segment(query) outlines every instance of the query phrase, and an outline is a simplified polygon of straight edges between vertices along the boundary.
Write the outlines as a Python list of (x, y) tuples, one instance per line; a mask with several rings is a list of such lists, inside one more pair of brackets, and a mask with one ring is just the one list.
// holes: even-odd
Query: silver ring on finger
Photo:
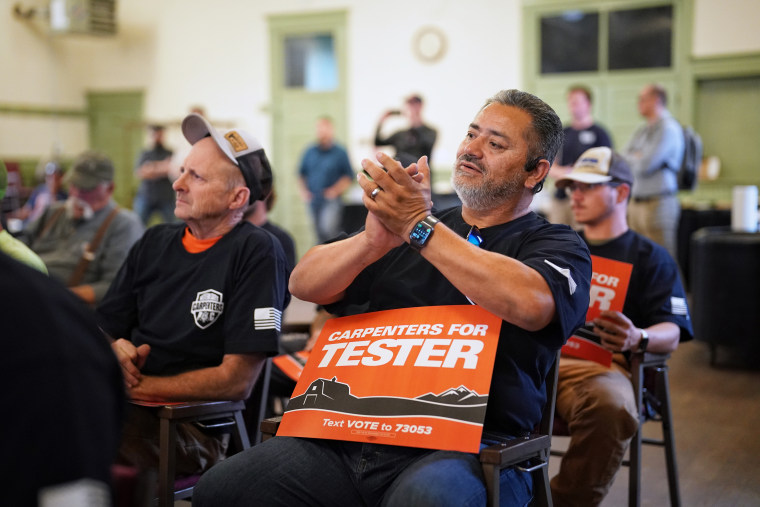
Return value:
[(373, 200), (374, 200), (381, 190), (380, 187), (376, 187), (370, 194), (370, 198)]

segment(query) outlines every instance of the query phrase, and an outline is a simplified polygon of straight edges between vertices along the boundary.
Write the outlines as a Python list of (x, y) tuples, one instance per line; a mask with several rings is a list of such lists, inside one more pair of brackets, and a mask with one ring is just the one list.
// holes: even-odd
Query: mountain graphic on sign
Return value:
[(417, 397), (416, 399), (425, 401), (445, 403), (448, 404), (467, 405), (475, 403), (483, 403), (484, 399), (476, 392), (462, 385), (457, 388), (451, 388), (439, 394), (430, 393)]
[(488, 395), (480, 395), (464, 386), (449, 388), (438, 394), (429, 393), (415, 398), (392, 396), (379, 396), (359, 397), (352, 395), (350, 386), (334, 377), (332, 379), (318, 378), (311, 383), (303, 394), (292, 397), (286, 408), (286, 412), (301, 410), (321, 410), (366, 416), (427, 416), (461, 420), (482, 424), (488, 400)]

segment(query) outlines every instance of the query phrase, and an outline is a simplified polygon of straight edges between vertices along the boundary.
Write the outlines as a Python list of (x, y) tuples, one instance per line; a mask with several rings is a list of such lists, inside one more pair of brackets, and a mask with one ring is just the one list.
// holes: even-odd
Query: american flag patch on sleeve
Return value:
[(270, 307), (266, 308), (256, 308), (254, 311), (254, 328), (257, 330), (262, 330), (273, 329), (279, 332), (281, 329), (281, 322), (282, 312), (275, 308)]
[(673, 315), (688, 315), (687, 304), (685, 298), (677, 297), (671, 297), (671, 306)]

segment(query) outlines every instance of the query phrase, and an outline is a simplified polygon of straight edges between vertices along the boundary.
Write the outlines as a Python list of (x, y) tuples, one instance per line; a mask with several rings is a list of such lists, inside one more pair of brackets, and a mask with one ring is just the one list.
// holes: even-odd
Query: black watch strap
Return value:
[(643, 329), (641, 329), (641, 338), (638, 347), (638, 351), (642, 352), (646, 351), (647, 348), (649, 343), (649, 336), (647, 331)]
[(417, 223), (410, 233), (409, 238), (410, 244), (415, 250), (420, 251), (426, 244), (429, 239), (432, 235), (435, 227), (440, 221), (432, 215), (428, 215), (427, 217)]

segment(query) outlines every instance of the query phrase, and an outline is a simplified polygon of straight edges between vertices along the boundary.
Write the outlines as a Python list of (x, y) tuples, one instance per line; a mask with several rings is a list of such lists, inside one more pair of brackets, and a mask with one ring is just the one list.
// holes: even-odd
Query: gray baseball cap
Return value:
[(69, 184), (86, 191), (94, 189), (99, 183), (108, 183), (113, 182), (114, 174), (114, 167), (111, 159), (104, 154), (94, 151), (88, 151), (81, 154), (74, 162), (71, 169), (68, 173), (66, 180)]

